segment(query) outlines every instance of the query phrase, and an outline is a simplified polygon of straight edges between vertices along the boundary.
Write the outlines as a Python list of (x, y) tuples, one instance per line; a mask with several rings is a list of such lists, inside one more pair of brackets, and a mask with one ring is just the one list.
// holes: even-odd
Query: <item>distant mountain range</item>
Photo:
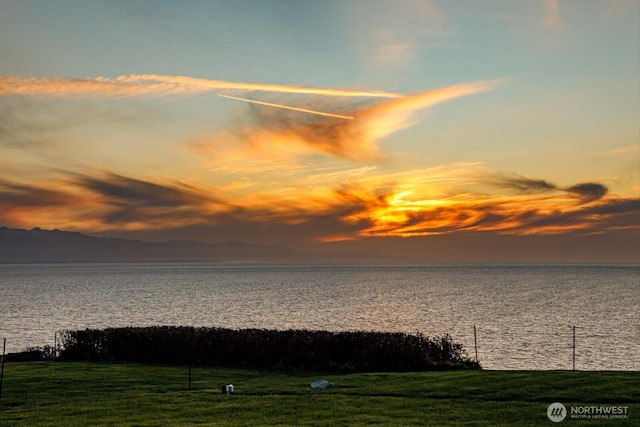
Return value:
[(223, 262), (296, 263), (393, 262), (399, 262), (399, 259), (390, 260), (379, 254), (351, 254), (301, 253), (284, 246), (250, 244), (234, 241), (211, 243), (178, 240), (159, 242), (152, 242), (104, 237), (94, 237), (80, 233), (36, 228), (29, 230), (0, 227), (0, 263), (77, 263), (100, 262)]
[(295, 257), (295, 253), (291, 249), (284, 247), (248, 244), (240, 242), (228, 242), (212, 244), (194, 241), (179, 241), (149, 242), (116, 238), (94, 237), (80, 233), (36, 228), (29, 230), (0, 227), (0, 263), (93, 262), (151, 262), (174, 261), (197, 261), (274, 260)]

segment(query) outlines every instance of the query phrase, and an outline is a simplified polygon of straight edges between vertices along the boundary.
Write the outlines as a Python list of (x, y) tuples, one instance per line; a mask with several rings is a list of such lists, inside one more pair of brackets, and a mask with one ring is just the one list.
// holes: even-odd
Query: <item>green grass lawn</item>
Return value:
[[(405, 373), (327, 374), (196, 367), (192, 368), (192, 383), (188, 389), (188, 367), (147, 365), (61, 362), (6, 363), (0, 410), (0, 426), (148, 426), (235, 425), (258, 426), (285, 425), (382, 425), (386, 426), (429, 425), (509, 426), (548, 425), (607, 426), (640, 425), (640, 372), (492, 371), (461, 371)], [(556, 400), (569, 408), (573, 405), (628, 405), (628, 419), (600, 420), (567, 419), (561, 424), (551, 423), (546, 415), (548, 405)], [(325, 390), (311, 390), (310, 383), (317, 379), (328, 379), (336, 386)], [(230, 395), (221, 394), (220, 386), (234, 383), (235, 392)]]

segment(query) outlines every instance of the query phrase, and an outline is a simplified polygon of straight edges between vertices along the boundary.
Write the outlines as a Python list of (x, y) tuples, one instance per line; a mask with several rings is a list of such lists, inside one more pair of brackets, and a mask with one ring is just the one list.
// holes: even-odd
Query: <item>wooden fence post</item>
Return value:
[(574, 325), (572, 329), (573, 329), (573, 370), (575, 373), (576, 367), (576, 326)]
[(477, 337), (476, 326), (475, 324), (473, 325), (474, 337), (475, 356), (475, 360), (477, 364), (478, 362), (478, 356), (477, 341)]
[(0, 373), (0, 404), (1, 402), (2, 393), (2, 389), (4, 374), (5, 355), (6, 345), (6, 338), (4, 338), (3, 341), (3, 348), (0, 366), (1, 364)]

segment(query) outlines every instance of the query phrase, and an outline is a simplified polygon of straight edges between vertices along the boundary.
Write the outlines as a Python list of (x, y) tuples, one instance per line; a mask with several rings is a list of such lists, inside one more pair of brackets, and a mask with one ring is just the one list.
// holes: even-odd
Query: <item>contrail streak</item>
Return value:
[(313, 114), (330, 117), (343, 119), (354, 120), (356, 117), (342, 115), (323, 112), (319, 111), (295, 107), (279, 104), (273, 103), (242, 98), (227, 95), (217, 94), (217, 96), (252, 103), (268, 106), (296, 111)]

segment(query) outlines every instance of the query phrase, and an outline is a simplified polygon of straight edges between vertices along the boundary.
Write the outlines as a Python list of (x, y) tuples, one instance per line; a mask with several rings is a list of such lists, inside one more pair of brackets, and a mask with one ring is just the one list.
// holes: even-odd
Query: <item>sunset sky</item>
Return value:
[(640, 262), (640, 4), (637, 0), (441, 1), (130, 1), (0, 0), (0, 226), (77, 231), (92, 235), (151, 240), (189, 239), (213, 242), (232, 240), (288, 246), (299, 251), (360, 253), (364, 251), (436, 261)]

